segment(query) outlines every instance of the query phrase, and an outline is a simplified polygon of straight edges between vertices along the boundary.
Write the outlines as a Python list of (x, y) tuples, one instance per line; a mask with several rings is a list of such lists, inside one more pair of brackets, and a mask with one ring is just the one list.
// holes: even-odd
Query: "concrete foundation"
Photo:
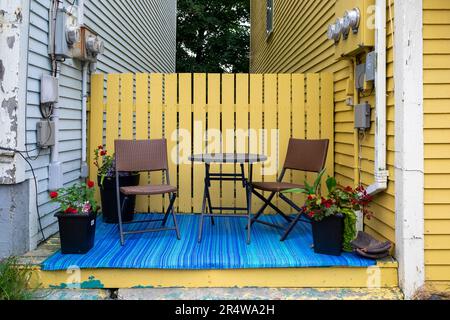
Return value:
[(21, 255), (25, 253), (29, 250), (29, 191), (28, 180), (19, 184), (9, 185), (0, 185), (0, 260), (11, 255)]

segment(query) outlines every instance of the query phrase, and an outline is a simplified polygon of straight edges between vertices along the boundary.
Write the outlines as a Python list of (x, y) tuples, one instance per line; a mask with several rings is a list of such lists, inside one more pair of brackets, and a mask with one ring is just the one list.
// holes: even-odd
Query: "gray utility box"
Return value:
[(39, 121), (37, 124), (37, 143), (38, 147), (43, 148), (48, 148), (55, 145), (55, 125), (53, 121), (42, 120), (44, 121)]
[(354, 124), (356, 129), (361, 129), (363, 130), (370, 129), (371, 123), (371, 105), (366, 102), (367, 103), (360, 104), (355, 106), (354, 114), (355, 116)]

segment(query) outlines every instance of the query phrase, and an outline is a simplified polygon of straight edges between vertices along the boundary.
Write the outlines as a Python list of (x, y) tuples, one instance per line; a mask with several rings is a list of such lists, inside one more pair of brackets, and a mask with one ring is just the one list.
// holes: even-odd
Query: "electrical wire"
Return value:
[(22, 154), (25, 153), (18, 150), (10, 148), (0, 147), (0, 150), (2, 150), (14, 152), (20, 155), (28, 165), (30, 167), (32, 174), (34, 182), (35, 190), (35, 204), (37, 212), (38, 217), (38, 221), (40, 232), (42, 236), (42, 241), (45, 241), (47, 238), (45, 236), (42, 225), (41, 216), (39, 208), (38, 197), (38, 187), (37, 178), (33, 167), (27, 158)]

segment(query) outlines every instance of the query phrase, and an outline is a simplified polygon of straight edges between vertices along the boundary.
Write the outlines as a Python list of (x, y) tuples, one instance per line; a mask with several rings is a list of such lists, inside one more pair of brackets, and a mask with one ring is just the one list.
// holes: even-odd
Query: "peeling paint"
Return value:
[(11, 37), (7, 37), (7, 44), (10, 49), (12, 49), (14, 46), (15, 41), (15, 37), (13, 36), (9, 36)]

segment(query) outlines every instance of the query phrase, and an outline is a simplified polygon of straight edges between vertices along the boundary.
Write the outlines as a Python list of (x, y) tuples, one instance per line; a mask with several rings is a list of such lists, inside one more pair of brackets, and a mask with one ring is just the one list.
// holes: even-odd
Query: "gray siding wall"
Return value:
[[(85, 4), (85, 24), (98, 33), (105, 42), (105, 53), (98, 58), (97, 71), (104, 73), (135, 72), (175, 72), (176, 36), (176, 0), (142, 0), (138, 1), (124, 0), (87, 0)], [(68, 59), (62, 64), (60, 82), (60, 160), (63, 164), (64, 182), (67, 186), (80, 180), (81, 154), (81, 66), (79, 62)], [(29, 150), (35, 149), (36, 137), (36, 124), (41, 118), (39, 110), (39, 96), (40, 78), (43, 73), (49, 74), (51, 69), (50, 60), (47, 55), (48, 35), (48, 21), (50, 0), (30, 0), (29, 47), (28, 60), (26, 142)], [(58, 208), (48, 200), (48, 167), (50, 160), (50, 151), (42, 151), (40, 157), (32, 162), (38, 181), (38, 202), (44, 231), (47, 236), (59, 231), (53, 214)], [(34, 191), (30, 189), (30, 229), (32, 246), (40, 239), (33, 197)], [(37, 152), (30, 152), (31, 157)], [(31, 179), (31, 171), (27, 174)], [(66, 0), (65, 5), (70, 6)]]

